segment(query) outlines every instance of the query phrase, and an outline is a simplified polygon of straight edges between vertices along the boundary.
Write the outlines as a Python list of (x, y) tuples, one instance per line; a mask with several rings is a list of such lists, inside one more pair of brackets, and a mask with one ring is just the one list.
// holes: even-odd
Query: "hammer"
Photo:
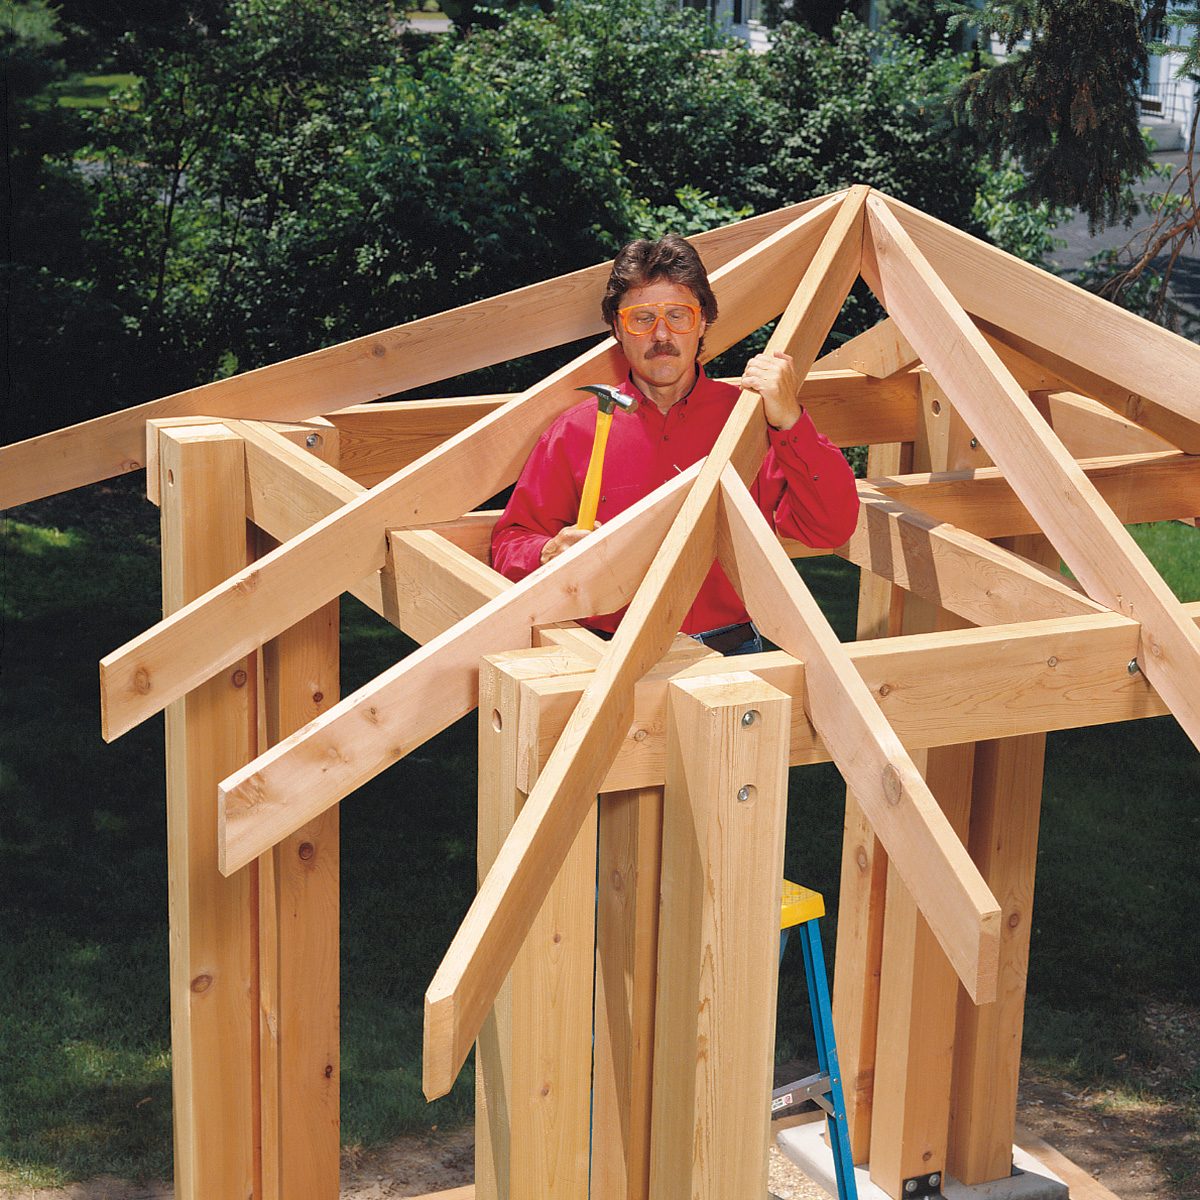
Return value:
[(598, 409), (594, 441), (581, 498), (579, 512), (576, 524), (579, 529), (594, 530), (599, 499), (605, 450), (614, 412), (618, 407), (631, 413), (637, 409), (637, 400), (627, 397), (615, 388), (608, 385), (587, 385), (574, 390), (592, 393), (598, 398)]

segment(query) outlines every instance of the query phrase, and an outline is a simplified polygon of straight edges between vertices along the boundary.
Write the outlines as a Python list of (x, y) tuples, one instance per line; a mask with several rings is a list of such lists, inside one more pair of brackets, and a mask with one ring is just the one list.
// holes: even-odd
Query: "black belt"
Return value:
[(751, 623), (747, 622), (735, 626), (693, 635), (692, 636), (707, 647), (722, 654), (726, 654), (730, 651), (737, 648), (754, 636), (754, 629)]

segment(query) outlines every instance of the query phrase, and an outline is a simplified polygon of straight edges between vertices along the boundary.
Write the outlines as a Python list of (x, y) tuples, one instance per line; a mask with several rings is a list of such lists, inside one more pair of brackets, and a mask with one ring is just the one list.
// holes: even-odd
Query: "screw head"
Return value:
[(969, 444), (971, 449), (975, 449), (978, 448), (979, 443), (977, 438), (971, 437)]
[(931, 1186), (935, 1188), (939, 1186), (940, 1182), (940, 1174), (935, 1172), (929, 1176), (929, 1182)]
[(741, 723), (743, 727), (749, 727), (753, 725), (759, 716), (758, 711), (752, 709), (744, 713), (741, 719)]
[(306, 447), (312, 449), (319, 445), (321, 440), (320, 435), (314, 433), (310, 433), (305, 440)]
[(753, 791), (750, 785), (743, 785), (739, 790), (737, 794), (737, 798), (739, 802), (744, 803), (751, 799)]
[(1135, 658), (1130, 660), (1127, 666), (1127, 671), (1130, 676), (1136, 675), (1140, 672), (1140, 668), (1137, 659)]
[(918, 1188), (917, 1180), (913, 1179), (910, 1179), (905, 1182), (904, 1189), (907, 1194), (915, 1194)]

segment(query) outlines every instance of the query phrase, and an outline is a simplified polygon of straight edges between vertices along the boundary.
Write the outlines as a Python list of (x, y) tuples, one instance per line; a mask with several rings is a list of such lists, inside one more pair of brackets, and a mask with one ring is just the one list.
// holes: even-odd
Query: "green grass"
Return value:
[[(0, 611), (0, 1045), (0, 1182), (60, 1183), (104, 1171), (135, 1177), (168, 1175), (171, 1153), (165, 842), (161, 717), (107, 746), (100, 740), (96, 660), (155, 622), (159, 609), (156, 513), (127, 481), (16, 509), (4, 527)], [(1135, 1091), (1154, 1054), (1135, 1020), (1145, 998), (1195, 996), (1200, 976), (1193, 922), (1195, 861), (1200, 860), (1200, 759), (1173, 721), (1165, 719), (1051, 735), (1049, 740), (1026, 1042), (1027, 1058), (1082, 1082), (1112, 1080)], [(470, 1118), (473, 1098), (469, 1067), (449, 1098), (427, 1107), (419, 1091), (422, 993), (469, 902), (474, 880), (475, 729), (468, 718), (390, 769), (342, 805), (342, 971), (343, 1141), (368, 1145), (435, 1124), (447, 1127)], [(827, 764), (791, 772), (787, 874), (824, 892), (832, 910), (824, 931), (827, 960), (833, 957), (844, 787)], [(349, 692), (409, 651), (412, 644), (349, 599), (343, 603), (343, 690)], [(1169, 524), (1136, 532), (1182, 599), (1200, 598), (1199, 531)], [(843, 639), (853, 635), (857, 572), (836, 560), (813, 559), (800, 567)], [(802, 965), (793, 947), (782, 970), (779, 1050), (785, 1056), (811, 1052)]]
[(76, 73), (55, 87), (58, 104), (63, 107), (81, 109), (102, 109), (108, 106), (115, 92), (134, 86), (138, 76), (131, 74), (84, 75)]

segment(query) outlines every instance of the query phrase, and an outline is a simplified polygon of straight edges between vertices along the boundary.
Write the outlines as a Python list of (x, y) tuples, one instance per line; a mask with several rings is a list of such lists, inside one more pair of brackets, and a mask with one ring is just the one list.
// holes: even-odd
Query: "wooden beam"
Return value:
[[(337, 1195), (340, 1160), (339, 902), (339, 812), (333, 808), (283, 841), (259, 861), (259, 945), (263, 1200), (330, 1200)], [(339, 605), (335, 600), (264, 646), (262, 654), (265, 723), (268, 745), (276, 743), (337, 702), (339, 687)]]
[(388, 533), (395, 587), (392, 612), (395, 623), (416, 641), (425, 644), (513, 586), (510, 581), (437, 533), (426, 530), (401, 530)]
[(816, 370), (849, 369), (877, 379), (887, 378), (907, 369), (920, 361), (919, 357), (890, 318), (886, 317), (874, 326), (851, 339), (835, 350), (820, 358), (815, 365)]
[[(329, 415), (329, 422), (339, 435), (339, 466), (351, 479), (370, 487), (433, 450), (442, 443), (511, 401), (515, 394), (437, 400), (386, 402), (357, 406)], [(850, 370), (813, 371), (806, 378), (798, 395), (822, 433), (837, 445), (845, 447), (887, 440), (906, 440), (912, 437), (918, 374), (908, 371), (883, 380)]]
[[(626, 365), (611, 337), (457, 437), (324, 519), (246, 571), (238, 573), (166, 621), (129, 642), (101, 661), (102, 732), (111, 741), (225, 666), (385, 564), (385, 529), (453, 520), (515, 479), (541, 431), (556, 415), (577, 401), (575, 389), (585, 383), (621, 377)], [(712, 276), (713, 289), (728, 313), (708, 336), (711, 353), (726, 348), (771, 317), (786, 301), (790, 261), (807, 261), (840, 204), (829, 200), (728, 264)]]
[(773, 1087), (775, 1016), (779, 969), (778, 934), (787, 805), (786, 749), (791, 698), (746, 672), (674, 682), (669, 689), (669, 745), (663, 828), (661, 905), (655, 1033), (650, 1195), (656, 1200), (724, 1200), (765, 1194), (770, 1113), (762, 1099)]
[[(945, 1175), (950, 1118), (956, 1001), (960, 993), (952, 969), (893, 863), (889, 861), (882, 952), (874, 1102), (869, 1154), (870, 1180), (895, 1200), (903, 1200), (905, 1180), (934, 1173)], [(937, 797), (956, 836), (964, 842), (967, 837), (975, 746), (967, 744), (917, 752), (917, 759), (931, 792)]]
[(746, 604), (767, 637), (805, 662), (806, 709), (847, 782), (853, 788), (876, 833), (968, 992), (981, 1004), (994, 996), (999, 917), (998, 907), (894, 731), (890, 727), (813, 598), (767, 528), (744, 487), (727, 474), (721, 496), (729, 537), (721, 542), (721, 562), (732, 579), (740, 581)]
[[(1200, 746), (1200, 636), (1154, 568), (1044, 422), (885, 203), (870, 203), (871, 231), (880, 278), (868, 280), (980, 438), (1041, 527), (1092, 598), (1141, 621), (1143, 633), (1139, 663), (1193, 741)], [(1197, 355), (1200, 364), (1200, 349), (1176, 339)], [(1142, 321), (1133, 328), (1157, 329)]]
[(1031, 391), (1031, 400), (1072, 456), (1078, 460), (1109, 456), (1168, 452), (1174, 449), (1165, 439), (1114, 411), (1100, 402), (1070, 391)]
[(860, 487), (859, 523), (849, 542), (838, 551), (852, 562), (976, 624), (986, 625), (1107, 611), (1058, 574), (965, 531), (932, 518), (875, 491), (868, 485)]
[[(575, 1200), (588, 1191), (592, 1041), (592, 997), (595, 934), (596, 822), (586, 820), (535, 920), (502, 991), (480, 1033), (476, 1049), (476, 1189), (479, 1200), (506, 1200), (529, 1196), (544, 1200)], [(521, 680), (580, 667), (582, 661), (553, 648), (501, 655), (486, 659), (480, 670), (479, 745), (478, 877), (482, 881), (526, 799), (516, 782)]]
[[(612, 264), (608, 262), (313, 352), (0, 448), (0, 509), (142, 468), (144, 422), (159, 417), (200, 415), (255, 419), (300, 420), (397, 393), (604, 331), (598, 304)], [(744, 253), (756, 244), (827, 201), (822, 197), (691, 237), (710, 273)]]
[[(1131, 676), (1126, 666), (1137, 650), (1138, 625), (1114, 614), (890, 638), (878, 643), (850, 643), (843, 648), (904, 745), (910, 749), (1161, 716), (1169, 711), (1141, 675)], [(665, 775), (665, 684), (651, 675), (638, 682), (632, 718), (616, 756), (599, 790), (605, 792), (659, 785)], [(584, 675), (539, 682), (540, 711), (523, 732), (528, 745), (554, 746), (591, 677)], [(803, 697), (804, 664), (782, 652), (769, 652), (738, 663), (795, 697)], [(792, 766), (831, 761), (833, 757), (800, 705), (794, 705), (789, 762)], [(1200, 625), (1200, 603), (1186, 606), (1190, 618)], [(725, 668), (719, 662), (706, 670), (718, 673)]]
[[(1039, 526), (1000, 469), (988, 467), (969, 472), (937, 472), (868, 479), (866, 485), (932, 517), (967, 530), (984, 539), (1039, 532)], [(1200, 458), (1174, 452), (1083, 460), (1078, 465), (1122, 524), (1177, 519), (1200, 505)]]
[[(1049, 365), (1064, 378), (1077, 379), (1079, 367), (1149, 401), (1154, 409), (1132, 417), (1190, 453), (1200, 452), (1200, 401), (1186, 381), (1200, 382), (1200, 347), (1161, 327), (890, 198), (885, 207), (947, 289), (968, 312), (1021, 340), (1014, 344), (1032, 358), (1040, 348), (1055, 356)], [(921, 342), (914, 338), (914, 327), (888, 309), (928, 367), (939, 374)], [(1075, 385), (1073, 389), (1105, 399), (1089, 387)]]
[[(255, 1155), (259, 1118), (257, 963), (254, 952), (253, 904), (258, 882), (253, 869), (226, 880), (218, 874), (213, 795), (217, 780), (253, 756), (256, 737), (255, 661), (246, 659), (190, 696), (173, 703), (166, 712), (167, 832), (175, 1188), (180, 1200), (203, 1200), (215, 1196), (248, 1196), (261, 1189)], [(246, 511), (241, 441), (221, 425), (166, 429), (161, 433), (163, 609), (177, 608), (247, 561)]]
[(232, 872), (476, 707), (478, 661), (486, 655), (529, 646), (531, 625), (588, 613), (613, 611), (627, 602), (698, 472), (695, 466), (596, 531), (596, 535), (517, 584), (389, 669), (283, 743), (221, 783), (222, 870)]
[(389, 402), (355, 406), (330, 414), (328, 419), (339, 432), (341, 467), (348, 475), (365, 486), (371, 487), (435, 449), (451, 437), (463, 431), (513, 400), (515, 393), (445, 399)]
[[(610, 764), (632, 709), (634, 684), (668, 647), (713, 560), (720, 473), (728, 463), (751, 479), (760, 468), (767, 441), (760, 396), (743, 391), (651, 565), (618, 630), (488, 878), (480, 890), (426, 994), (424, 1089), (429, 1099), (447, 1092), (528, 926), (530, 908), (536, 909)], [(805, 375), (858, 273), (866, 188), (858, 187), (833, 209), (820, 241), (808, 255), (796, 249), (789, 260), (803, 269), (801, 282), (768, 343), (768, 350), (790, 350)], [(822, 210), (805, 219), (812, 225)]]

